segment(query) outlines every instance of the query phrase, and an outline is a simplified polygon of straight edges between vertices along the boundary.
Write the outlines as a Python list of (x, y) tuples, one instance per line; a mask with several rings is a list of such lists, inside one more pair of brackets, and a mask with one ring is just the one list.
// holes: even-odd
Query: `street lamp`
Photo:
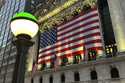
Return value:
[(11, 20), (11, 25), (10, 23), (11, 29), (11, 30), (14, 36), (15, 36), (15, 40), (13, 42), (15, 46), (16, 44), (17, 50), (17, 54), (16, 58), (15, 69), (14, 71), (12, 83), (24, 83), (25, 72), (26, 60), (26, 56), (28, 52), (29, 47), (33, 45), (33, 42), (31, 40), (37, 33), (39, 28), (37, 23), (37, 19), (31, 14), (26, 12), (20, 12), (22, 13), (17, 13)]

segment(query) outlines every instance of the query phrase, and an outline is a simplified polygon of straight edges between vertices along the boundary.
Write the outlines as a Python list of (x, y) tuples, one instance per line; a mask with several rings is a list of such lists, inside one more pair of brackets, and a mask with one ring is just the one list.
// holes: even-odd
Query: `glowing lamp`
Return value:
[(39, 28), (37, 23), (37, 19), (35, 18), (36, 17), (31, 14), (26, 12), (20, 12), (22, 13), (18, 13), (12, 18), (10, 26), (11, 26), (11, 30), (14, 35), (14, 36), (19, 37), (17, 36), (24, 35), (29, 36), (29, 38), (33, 38), (37, 33)]

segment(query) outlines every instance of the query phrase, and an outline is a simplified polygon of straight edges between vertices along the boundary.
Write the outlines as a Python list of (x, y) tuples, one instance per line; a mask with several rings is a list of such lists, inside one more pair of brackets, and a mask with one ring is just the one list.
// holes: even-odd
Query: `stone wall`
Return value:
[[(121, 57), (117, 57), (104, 59), (96, 61), (92, 61), (85, 63), (85, 62), (78, 64), (71, 65), (69, 66), (61, 67), (55, 72), (52, 70), (37, 71), (37, 73), (35, 75), (34, 79), (34, 83), (40, 83), (40, 78), (42, 75), (43, 83), (49, 83), (49, 78), (52, 74), (53, 78), (53, 83), (61, 83), (60, 77), (63, 72), (65, 75), (65, 79), (66, 83), (69, 83), (74, 82), (74, 72), (77, 72), (75, 71), (79, 72), (80, 76), (80, 81), (90, 81), (91, 80), (90, 76), (90, 72), (93, 70), (95, 70), (96, 71), (98, 76), (98, 80), (103, 81), (105, 82), (103, 83), (107, 83), (106, 81), (112, 81), (113, 79), (111, 78), (111, 74), (110, 72), (112, 67), (115, 68), (117, 68), (119, 72), (120, 78), (118, 78), (122, 80), (115, 80), (118, 81), (122, 81), (117, 83), (124, 83), (124, 80), (122, 79), (125, 79), (125, 57), (123, 56)], [(29, 78), (27, 78), (25, 83), (30, 83)], [(114, 83), (114, 82), (110, 82), (112, 83)], [(82, 83), (84, 82), (80, 82)], [(109, 82), (107, 82), (109, 83), (111, 83)]]

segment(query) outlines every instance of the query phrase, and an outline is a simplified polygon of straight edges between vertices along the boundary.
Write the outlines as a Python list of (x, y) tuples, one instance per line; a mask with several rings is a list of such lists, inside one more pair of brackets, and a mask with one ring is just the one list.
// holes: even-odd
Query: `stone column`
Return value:
[(108, 2), (110, 13), (111, 18), (112, 20), (113, 28), (115, 36), (115, 38), (117, 46), (119, 52), (121, 52), (125, 51), (125, 21), (123, 13), (124, 15), (123, 11), (124, 12), (121, 6), (122, 1), (120, 0), (107, 0)]
[(73, 72), (69, 70), (70, 71), (65, 71), (66, 83), (71, 82), (75, 81), (74, 80), (74, 73)]
[(104, 80), (112, 78), (110, 76), (110, 68), (107, 64), (103, 65), (102, 64), (97, 66), (96, 67), (96, 71), (98, 76), (98, 80)]
[[(31, 83), (31, 78), (28, 72), (27, 72), (25, 76), (25, 80), (24, 83)], [(1, 83), (1, 82), (0, 81), (0, 83)]]
[(35, 83), (39, 83), (40, 81), (40, 76), (36, 76), (33, 78), (33, 82)]
[(124, 61), (122, 62), (118, 62), (116, 65), (119, 72), (120, 77), (121, 79), (121, 83), (125, 83), (125, 62)]
[(60, 77), (60, 73), (56, 72), (53, 74), (53, 83), (61, 83), (60, 80), (61, 82)]
[(49, 83), (49, 76), (51, 75), (45, 74), (41, 76), (43, 77), (43, 83)]
[(80, 75), (80, 81), (86, 81), (90, 80), (90, 69), (91, 68), (88, 67), (84, 68), (80, 70), (79, 69)]

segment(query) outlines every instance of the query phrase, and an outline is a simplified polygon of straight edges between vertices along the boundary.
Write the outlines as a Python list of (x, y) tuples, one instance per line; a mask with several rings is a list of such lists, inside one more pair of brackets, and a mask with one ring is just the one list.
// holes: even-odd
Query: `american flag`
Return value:
[[(85, 51), (91, 50), (96, 50), (98, 54), (102, 53), (103, 52), (103, 48), (101, 32), (100, 28), (99, 17), (97, 8), (93, 8), (88, 11), (89, 12), (84, 13), (80, 13), (79, 15), (75, 17), (71, 20), (58, 26), (47, 31), (41, 34), (40, 43), (40, 47), (38, 59), (38, 63), (41, 64), (44, 62), (46, 62), (46, 64), (50, 64), (55, 55), (55, 53), (59, 60), (60, 60), (65, 57), (67, 57), (69, 61), (72, 61), (73, 56), (78, 55), (78, 54), (82, 55), (82, 59), (84, 59), (85, 53)], [(86, 49), (84, 51), (84, 47)]]

